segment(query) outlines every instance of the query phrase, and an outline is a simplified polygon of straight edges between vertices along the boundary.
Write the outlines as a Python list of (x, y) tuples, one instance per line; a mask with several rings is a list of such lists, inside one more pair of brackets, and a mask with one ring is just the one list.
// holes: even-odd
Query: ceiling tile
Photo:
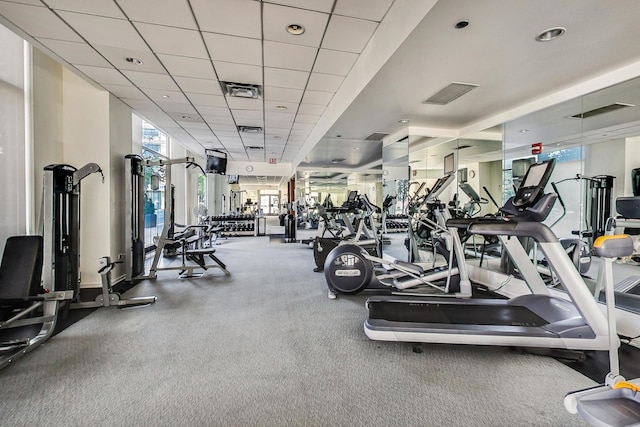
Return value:
[[(272, 121), (286, 122), (293, 123), (296, 116), (295, 112), (277, 112), (269, 111), (265, 113), (265, 118), (267, 122)], [(289, 127), (291, 126), (286, 126)]]
[(133, 21), (150, 23), (192, 29), (197, 29), (192, 13), (187, 0), (154, 0), (150, 1), (130, 0), (118, 0), (118, 3), (127, 15), (129, 19)]
[(387, 12), (394, 0), (338, 0), (333, 13), (336, 15), (340, 15), (358, 18), (380, 22)]
[(270, 129), (291, 129), (293, 122), (292, 120), (279, 120), (271, 118), (266, 118), (265, 126)]
[(119, 85), (129, 85), (129, 81), (119, 72), (113, 68), (95, 67), (91, 66), (79, 65), (75, 67), (82, 72), (87, 76), (98, 83), (110, 84)]
[(313, 124), (317, 123), (320, 117), (319, 115), (301, 114), (297, 114), (295, 119), (296, 123), (311, 123)]
[[(276, 41), (291, 44), (319, 47), (323, 37), (329, 16), (329, 14), (266, 3), (263, 6), (264, 40)], [(297, 36), (289, 34), (286, 30), (287, 26), (293, 23), (304, 26), (305, 30), (303, 34)]]
[(361, 53), (364, 48), (375, 31), (378, 25), (374, 22), (353, 18), (333, 15), (322, 43), (322, 48), (358, 53)]
[(184, 56), (188, 57), (208, 59), (209, 57), (199, 32), (194, 30), (142, 23), (135, 23), (136, 28), (138, 29), (153, 51), (157, 53)]
[(109, 63), (92, 48), (88, 45), (84, 43), (80, 43), (61, 40), (57, 40), (40, 38), (38, 41), (48, 48), (58, 56), (70, 64), (79, 65), (86, 65), (102, 67), (112, 67)]
[(359, 55), (355, 53), (324, 49), (320, 49), (317, 59), (313, 68), (314, 72), (324, 73), (345, 76), (348, 74)]
[(45, 0), (49, 8), (101, 16), (121, 19), (125, 19), (125, 17), (117, 6), (115, 2), (109, 1), (97, 1), (75, 0)]
[(256, 110), (263, 111), (263, 104), (262, 100), (258, 99), (251, 99), (232, 97), (227, 97), (226, 101), (227, 101), (229, 107), (233, 110), (240, 109), (252, 110)]
[(237, 131), (236, 125), (232, 124), (212, 123), (210, 123), (210, 127), (214, 132), (219, 131)]
[(167, 103), (186, 104), (190, 104), (189, 100), (179, 91), (162, 90), (146, 88), (144, 91), (145, 94), (154, 101), (158, 103)]
[(203, 79), (187, 77), (175, 76), (174, 78), (180, 87), (184, 92), (195, 93), (209, 94), (216, 95), (222, 95), (222, 91), (219, 84), (218, 80), (214, 79)]
[(228, 117), (231, 118), (231, 116), (228, 107), (206, 106), (197, 106), (198, 110), (203, 117), (208, 116)]
[(267, 67), (282, 68), (303, 71), (311, 71), (315, 60), (318, 49), (312, 47), (295, 45), (276, 42), (264, 41), (264, 65)]
[(250, 38), (211, 33), (204, 32), (202, 34), (209, 51), (212, 60), (262, 66), (262, 45), (260, 40)]
[(335, 92), (318, 91), (306, 90), (303, 97), (302, 102), (303, 104), (307, 103), (308, 104), (320, 105), (327, 106), (333, 97)]
[(229, 81), (239, 83), (255, 84), (262, 85), (262, 67), (249, 65), (215, 61), (214, 66), (219, 79), (222, 81)]
[(247, 118), (236, 118), (236, 121), (237, 125), (248, 126), (253, 126), (262, 127), (264, 126), (263, 119), (245, 117)]
[(43, 3), (39, 0), (9, 0), (15, 3), (19, 3), (24, 4), (38, 6), (43, 6)]
[(45, 7), (33, 6), (1, 1), (0, 4), (0, 14), (15, 25), (20, 28), (31, 36), (38, 38), (43, 38), (82, 42), (83, 40), (67, 25), (62, 21), (51, 11)]
[(192, 129), (208, 129), (208, 125), (202, 122), (199, 117), (193, 116), (187, 118), (180, 115), (171, 114), (171, 118), (172, 116), (180, 126), (187, 130)]
[(323, 105), (309, 104), (302, 103), (304, 104), (300, 104), (298, 111), (299, 114), (303, 114), (322, 115), (326, 108), (327, 107)]
[(168, 113), (176, 113), (190, 115), (197, 115), (196, 110), (189, 104), (165, 102), (159, 104), (160, 108), (161, 108)]
[(65, 20), (81, 35), (91, 44), (96, 45), (110, 46), (143, 51), (146, 49), (146, 45), (133, 27), (129, 21), (118, 19), (61, 11), (60, 15)]
[(296, 89), (304, 89), (307, 83), (309, 77), (309, 73), (299, 71), (279, 69), (266, 67), (264, 69), (264, 85), (271, 86)]
[(194, 14), (202, 31), (233, 35), (261, 39), (262, 33), (260, 14), (260, 2), (251, 0), (191, 0), (190, 2), (193, 8)]
[(137, 86), (141, 88), (157, 89), (166, 90), (179, 91), (179, 89), (169, 75), (165, 74), (138, 72), (139, 71), (122, 70), (123, 74)]
[(224, 96), (216, 95), (205, 94), (191, 93), (187, 93), (187, 96), (192, 103), (196, 106), (200, 106), (205, 107), (209, 106), (214, 107), (220, 107), (227, 108), (227, 104)]
[[(282, 112), (288, 111), (289, 112), (296, 112), (298, 109), (298, 105), (297, 103), (278, 101), (266, 101), (265, 99), (264, 104), (265, 111)], [(287, 107), (284, 109), (277, 107)]]
[(301, 123), (296, 121), (293, 126), (292, 128), (292, 132), (294, 130), (304, 130), (308, 131), (312, 130), (315, 126), (315, 124), (307, 123)]
[(157, 108), (153, 102), (149, 100), (135, 99), (120, 98), (121, 100), (132, 108), (138, 110), (153, 109)]
[(263, 89), (264, 93), (263, 96), (265, 100), (272, 101), (277, 101), (294, 103), (298, 103), (301, 101), (304, 91), (299, 89), (282, 88), (278, 87), (265, 86)]
[(344, 79), (344, 77), (335, 75), (316, 73), (312, 73), (307, 87), (309, 90), (313, 90), (331, 92), (336, 92)]
[(137, 88), (133, 86), (129, 85), (126, 86), (122, 85), (102, 84), (103, 87), (118, 98), (139, 99), (146, 100), (147, 96)]
[(218, 125), (231, 125), (235, 127), (235, 122), (233, 118), (230, 114), (227, 116), (209, 115), (203, 114), (201, 111), (201, 114), (205, 121), (213, 126)]
[[(94, 45), (94, 48), (118, 69), (157, 73), (164, 73), (165, 71), (163, 67), (152, 52), (146, 47), (142, 50), (134, 50), (108, 46)], [(134, 63), (126, 62), (127, 57), (135, 58), (141, 60), (142, 64), (138, 65)]]
[(264, 0), (263, 3), (271, 3), (295, 7), (296, 8), (312, 10), (326, 13), (330, 13), (333, 6), (334, 0)]
[(210, 60), (162, 54), (157, 55), (172, 76), (192, 77), (206, 79), (215, 79), (215, 74)]
[(235, 131), (216, 131), (215, 134), (217, 137), (222, 138), (235, 137), (239, 137), (238, 131), (237, 130)]
[(241, 119), (258, 119), (262, 122), (263, 116), (263, 112), (260, 110), (243, 110), (239, 109), (237, 110), (232, 110), (232, 114), (236, 120)]

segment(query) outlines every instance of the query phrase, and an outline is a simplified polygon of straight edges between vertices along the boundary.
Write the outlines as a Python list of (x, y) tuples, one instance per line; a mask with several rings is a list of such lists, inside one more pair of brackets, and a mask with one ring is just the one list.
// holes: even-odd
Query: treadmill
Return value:
[[(604, 350), (608, 348), (608, 332), (606, 320), (577, 270), (552, 231), (542, 222), (548, 215), (557, 197), (555, 193), (545, 194), (544, 190), (555, 165), (555, 159), (531, 165), (516, 195), (501, 208), (506, 217), (502, 219), (479, 218), (449, 219), (446, 227), (472, 234), (497, 236), (525, 280), (531, 292), (508, 300), (498, 299), (447, 299), (428, 297), (414, 297), (382, 296), (369, 298), (366, 304), (369, 316), (364, 325), (366, 335), (372, 340), (436, 343), (536, 347), (579, 350)], [(530, 237), (536, 241), (548, 260), (568, 294), (570, 301), (552, 296), (517, 237)]]
[[(635, 196), (631, 197), (620, 197), (616, 199), (616, 210), (619, 215), (612, 223), (608, 224), (611, 229), (618, 227), (624, 227), (626, 233), (637, 235), (640, 234), (640, 196)], [(626, 278), (614, 286), (616, 308), (622, 310), (638, 315), (640, 315), (640, 276), (634, 275)], [(604, 289), (598, 287), (595, 292), (596, 296), (601, 303), (606, 303), (606, 297)]]

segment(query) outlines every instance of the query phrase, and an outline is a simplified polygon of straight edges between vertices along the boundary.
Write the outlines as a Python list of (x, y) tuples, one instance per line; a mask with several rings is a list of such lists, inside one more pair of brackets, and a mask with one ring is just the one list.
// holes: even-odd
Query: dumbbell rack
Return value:
[(387, 215), (385, 222), (386, 233), (395, 233), (406, 232), (408, 228), (408, 217), (405, 215)]
[(255, 215), (240, 214), (242, 215), (224, 215), (214, 216), (210, 218), (214, 225), (223, 228), (220, 232), (222, 236), (226, 237), (231, 236), (255, 236)]

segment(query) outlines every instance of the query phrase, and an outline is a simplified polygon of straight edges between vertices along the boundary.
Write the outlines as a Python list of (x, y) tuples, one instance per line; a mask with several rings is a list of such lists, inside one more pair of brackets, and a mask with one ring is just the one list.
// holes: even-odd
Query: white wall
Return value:
[(80, 264), (81, 286), (99, 286), (101, 281), (97, 270), (99, 258), (111, 254), (110, 239), (110, 212), (111, 170), (110, 145), (109, 92), (98, 90), (69, 70), (63, 67), (63, 132), (64, 136), (63, 155), (64, 162), (79, 169), (89, 163), (96, 163), (101, 166), (105, 177), (104, 184), (99, 174), (94, 174), (87, 177), (80, 183), (81, 191)]
[(2, 194), (3, 202), (0, 208), (0, 254), (4, 247), (6, 238), (13, 235), (25, 234), (28, 228), (27, 217), (27, 189), (25, 183), (26, 172), (25, 167), (25, 102), (24, 79), (24, 50), (23, 41), (17, 36), (0, 25), (0, 83), (0, 181), (3, 185)]
[[(126, 225), (125, 214), (127, 210), (125, 204), (126, 197), (125, 156), (132, 153), (132, 109), (113, 96), (109, 94), (109, 155), (110, 159), (109, 164), (111, 189), (110, 194), (110, 221), (109, 225), (110, 235), (110, 249), (108, 253), (114, 261), (118, 258), (119, 254), (125, 254), (127, 247), (124, 230)], [(117, 264), (113, 274), (113, 280), (125, 274), (125, 265)]]

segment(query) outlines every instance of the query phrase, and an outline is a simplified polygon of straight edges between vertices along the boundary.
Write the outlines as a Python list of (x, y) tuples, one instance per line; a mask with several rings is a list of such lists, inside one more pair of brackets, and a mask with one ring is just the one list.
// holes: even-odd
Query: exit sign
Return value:
[(268, 161), (269, 164), (276, 164), (277, 162), (277, 158), (269, 158)]

